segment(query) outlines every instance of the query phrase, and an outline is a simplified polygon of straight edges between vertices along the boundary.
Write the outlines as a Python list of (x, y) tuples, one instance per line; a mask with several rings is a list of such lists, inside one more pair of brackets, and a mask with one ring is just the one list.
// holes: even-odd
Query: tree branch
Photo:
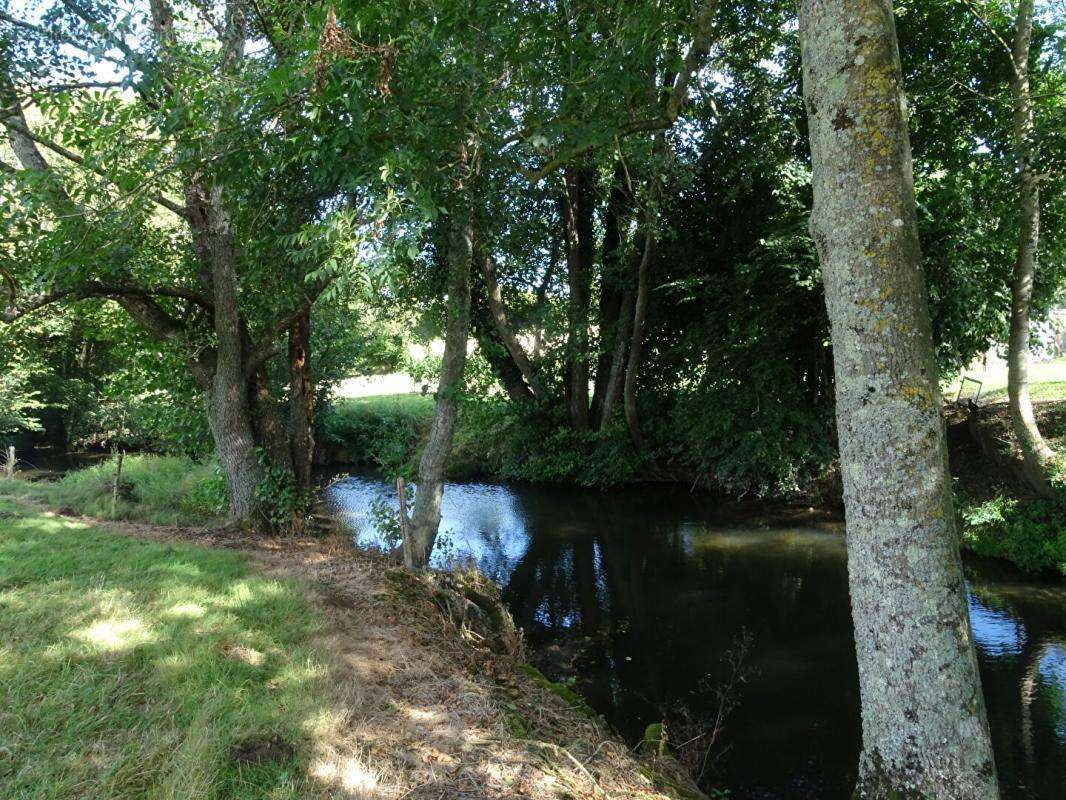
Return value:
[(962, 0), (963, 4), (969, 9), (975, 18), (993, 37), (996, 41), (1003, 49), (1010, 61), (1011, 68), (1017, 78), (1017, 65), (1016, 65), (1013, 51), (1011, 47), (1002, 36), (992, 25), (988, 20), (977, 8), (971, 0)]
[(709, 52), (713, 39), (713, 17), (720, 0), (705, 0), (696, 18), (696, 31), (678, 73), (675, 77), (662, 114), (656, 117), (632, 121), (621, 125), (597, 142), (573, 148), (562, 155), (550, 160), (535, 171), (519, 168), (523, 175), (532, 183), (538, 182), (574, 159), (591, 151), (603, 143), (641, 132), (647, 132), (667, 129), (675, 123), (686, 101), (688, 89), (693, 77), (698, 71)]
[(246, 358), (244, 368), (245, 375), (248, 379), (268, 360), (281, 352), (275, 341), (284, 332), (301, 316), (311, 308), (321, 294), (333, 281), (333, 276), (319, 280), (314, 283), (311, 290), (302, 302), (288, 312), (277, 319), (260, 337), (263, 343), (257, 347), (252, 348)]
[[(118, 284), (108, 284), (97, 281), (89, 281), (72, 287), (54, 287), (46, 291), (29, 296), (20, 303), (16, 303), (13, 296), (8, 308), (0, 312), (0, 321), (10, 323), (45, 306), (63, 299), (85, 299), (93, 297), (122, 298), (139, 298), (151, 302), (152, 297), (170, 297), (188, 300), (200, 306), (209, 312), (213, 312), (213, 304), (200, 293), (183, 287), (172, 286), (143, 287)], [(156, 306), (160, 313), (164, 313)]]
[[(10, 130), (14, 131), (59, 155), (65, 159), (85, 168), (109, 181), (113, 180), (104, 171), (87, 163), (85, 158), (61, 145), (38, 135), (22, 124), (11, 119), (11, 114), (0, 119), (1, 123)], [(157, 204), (183, 219), (188, 219), (188, 209), (160, 194), (150, 194), (146, 196)]]

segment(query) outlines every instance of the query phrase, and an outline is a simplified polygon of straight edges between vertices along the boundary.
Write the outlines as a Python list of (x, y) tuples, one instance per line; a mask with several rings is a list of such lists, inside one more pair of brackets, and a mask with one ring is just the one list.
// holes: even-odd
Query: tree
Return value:
[[(152, 336), (180, 350), (201, 389), (217, 455), (228, 480), (230, 519), (241, 522), (262, 510), (257, 493), (269, 469), (275, 480), (302, 485), (309, 477), (311, 435), (306, 393), (292, 399), (288, 432), (266, 371), (267, 362), (281, 351), (278, 340), (290, 332), (291, 394), (299, 395), (306, 385), (308, 338), (301, 323), (330, 280), (320, 263), (302, 263), (293, 258), (271, 259), (282, 231), (270, 229), (280, 221), (299, 228), (316, 220), (316, 199), (335, 190), (310, 186), (315, 164), (305, 157), (296, 173), (286, 167), (299, 160), (283, 145), (298, 136), (278, 137), (272, 124), (306, 87), (297, 80), (283, 85), (279, 101), (270, 70), (286, 75), (291, 67), (277, 45), (270, 56), (249, 57), (248, 40), (258, 34), (274, 43), (285, 30), (249, 15), (243, 3), (229, 3), (218, 9), (153, 0), (128, 12), (93, 3), (58, 2), (46, 28), (4, 15), (18, 37), (2, 42), (2, 122), (22, 169), (4, 169), (5, 177), (18, 183), (22, 198), (34, 197), (29, 219), (21, 220), (20, 244), (50, 240), (61, 258), (22, 265), (21, 282), (29, 290), (12, 299), (2, 318), (8, 322), (56, 300), (103, 297), (115, 300)], [(84, 71), (101, 53), (132, 91), (127, 94), (89, 82), (66, 85), (57, 81), (72, 69)], [(186, 249), (166, 264), (138, 257), (144, 230), (156, 237), (179, 239)], [(41, 107), (45, 131), (31, 126), (21, 108), (26, 101)], [(145, 196), (174, 217), (163, 224), (142, 210)], [(137, 230), (123, 215), (136, 207)], [(305, 238), (295, 250), (319, 251)], [(254, 155), (265, 151), (274, 159), (265, 164)], [(264, 209), (277, 212), (281, 220), (262, 215)]]
[(1008, 348), (1008, 390), (1014, 432), (1023, 456), (1024, 473), (1032, 488), (1046, 496), (1053, 495), (1048, 476), (1049, 467), (1055, 455), (1041, 434), (1034, 414), (1028, 379), (1029, 321), (1040, 236), (1040, 179), (1036, 172), (1036, 155), (1034, 113), (1030, 84), (1030, 51), (1033, 22), (1033, 0), (1018, 0), (1013, 44), (1007, 51), (1010, 58), (1010, 82), (1013, 111), (1013, 132), (1017, 163), (1019, 228), (1018, 245), (1011, 285), (1011, 309)]
[(407, 566), (416, 569), (426, 569), (439, 529), (445, 467), (450, 456), (464, 380), (470, 319), (470, 282), (473, 253), (473, 228), (468, 204), (460, 200), (452, 210), (447, 226), (446, 256), (448, 271), (448, 297), (444, 352), (437, 390), (434, 418), (419, 464), (418, 485), (412, 515), (413, 545), (410, 549), (412, 558)]
[(940, 398), (918, 237), (909, 139), (895, 29), (890, 4), (881, 0), (804, 0), (800, 15), (804, 94), (809, 120), (814, 197), (810, 228), (821, 263), (834, 353), (837, 414), (847, 525), (848, 568), (862, 701), (863, 739), (855, 797), (872, 800), (907, 797), (953, 800), (990, 800), (999, 794), (968, 616), (949, 477)]

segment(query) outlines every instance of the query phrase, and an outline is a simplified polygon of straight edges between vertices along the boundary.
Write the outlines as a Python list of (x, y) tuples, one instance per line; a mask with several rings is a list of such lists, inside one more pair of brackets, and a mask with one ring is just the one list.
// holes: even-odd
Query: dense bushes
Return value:
[(1066, 577), (1066, 496), (1051, 500), (1037, 499), (1022, 500), (1002, 496), (978, 503), (968, 502), (964, 499), (959, 503), (963, 544), (979, 555), (1006, 559), (1029, 571), (1054, 570)]
[(506, 480), (571, 483), (586, 486), (610, 486), (635, 481), (646, 475), (645, 462), (633, 448), (628, 434), (622, 426), (614, 426), (600, 432), (578, 432), (571, 429), (561, 407), (548, 411), (521, 407), (492, 397), (484, 400), (469, 400), (462, 405), (453, 461), (458, 474), (486, 474)]
[[(766, 397), (759, 412), (742, 412), (726, 396), (713, 405), (714, 413), (699, 408), (697, 394), (690, 403), (679, 402), (669, 418), (646, 415), (651, 450), (643, 455), (636, 451), (620, 415), (602, 431), (574, 432), (560, 406), (547, 409), (511, 403), (496, 395), (470, 394), (462, 404), (448, 475), (454, 479), (480, 476), (506, 480), (558, 483), (603, 487), (656, 479), (680, 479), (718, 490), (788, 497), (802, 490), (832, 456), (825, 418)], [(343, 400), (327, 408), (319, 418), (318, 443), (328, 453), (340, 449), (352, 461), (369, 463), (412, 478), (416, 470), (418, 451), (432, 416), (432, 396), (408, 395)]]
[(409, 463), (418, 446), (420, 435), (426, 430), (433, 411), (433, 397), (418, 395), (391, 395), (374, 397), (340, 400), (328, 406), (318, 415), (317, 445), (327, 453), (331, 450), (343, 449), (349, 460), (377, 465), (397, 474), (409, 471)]

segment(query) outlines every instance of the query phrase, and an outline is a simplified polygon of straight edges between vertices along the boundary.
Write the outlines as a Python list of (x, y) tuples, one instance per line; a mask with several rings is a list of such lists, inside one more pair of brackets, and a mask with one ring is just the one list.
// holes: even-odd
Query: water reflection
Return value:
[[(448, 484), (443, 497), (441, 546), (434, 559), (472, 559), (504, 588), (504, 596), (546, 671), (577, 675), (580, 690), (630, 740), (680, 702), (697, 714), (712, 712), (712, 701), (699, 685), (724, 681), (729, 673), (722, 660), (745, 628), (755, 636), (749, 663), (755, 670), (723, 736), (730, 747), (714, 778), (739, 800), (848, 798), (860, 741), (859, 705), (842, 536), (837, 523), (725, 506), (678, 491), (647, 490), (601, 493), (559, 488)], [(1005, 798), (1058, 799), (1066, 785), (1066, 586), (1025, 577), (999, 565), (968, 563), (969, 606)], [(395, 504), (395, 492), (371, 475), (356, 475), (334, 484), (326, 493), (361, 544), (380, 542), (368, 507), (379, 497)]]

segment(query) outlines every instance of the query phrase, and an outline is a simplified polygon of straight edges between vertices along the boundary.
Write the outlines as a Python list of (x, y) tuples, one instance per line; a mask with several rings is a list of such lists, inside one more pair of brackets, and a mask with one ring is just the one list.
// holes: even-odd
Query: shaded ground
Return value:
[[(959, 481), (961, 489), (974, 499), (985, 499), (1004, 492), (1013, 497), (1028, 498), (1029, 493), (1020, 477), (1021, 452), (1013, 435), (1009, 404), (1004, 401), (981, 404), (976, 414), (963, 410), (949, 409), (947, 420), (952, 472)], [(1034, 402), (1034, 409), (1040, 429), (1050, 446), (1059, 453), (1060, 460), (1066, 452), (1066, 398)]]
[[(354, 553), (338, 539), (281, 540), (226, 530), (209, 531), (63, 517), (27, 502), (0, 498), (4, 513), (0, 521), (0, 602), (14, 631), (36, 630), (23, 641), (5, 640), (0, 678), (5, 711), (0, 717), (0, 795), (24, 797), (199, 797), (455, 798), (658, 798), (678, 796), (677, 786), (659, 777), (671, 764), (641, 762), (571, 700), (523, 671), (522, 661), (504, 647), (491, 647), (454, 615), (441, 614), (448, 588), (430, 585), (376, 558)], [(30, 669), (58, 647), (69, 649), (66, 663), (116, 671), (133, 710), (129, 718), (98, 720), (90, 736), (77, 728), (78, 715), (60, 715), (33, 737), (15, 719), (35, 712), (12, 663)], [(138, 762), (128, 756), (152, 737), (140, 727), (140, 704), (153, 704), (153, 681), (187, 651), (204, 661), (203, 670), (237, 675), (233, 713), (243, 710), (244, 697), (278, 713), (232, 726), (214, 725), (213, 703), (231, 684), (182, 685), (169, 696), (201, 723), (171, 732), (172, 738), (129, 774), (130, 784), (115, 784), (113, 765)], [(160, 620), (174, 607), (189, 613), (221, 607), (234, 579), (257, 586), (256, 615), (230, 609), (218, 617), (227, 632), (206, 632), (198, 616), (189, 623), (198, 636), (186, 641)], [(69, 636), (67, 616), (83, 588), (76, 580), (62, 598), (40, 606), (40, 597), (57, 589), (57, 563), (89, 587), (106, 587), (131, 607), (124, 614), (83, 601), (82, 639)], [(165, 609), (143, 582), (154, 577), (137, 569), (147, 563), (176, 572), (169, 590), (185, 593), (185, 572), (208, 584), (198, 604), (167, 596)], [(88, 718), (111, 700), (82, 696), (100, 683), (94, 671), (84, 692), (65, 666), (50, 677), (56, 689), (75, 693)], [(59, 742), (48, 760), (52, 786), (24, 779), (41, 766), (32, 759)], [(15, 554), (36, 547), (41, 572), (18, 570)], [(232, 574), (211, 577), (218, 558)], [(266, 642), (277, 627), (287, 635)]]

